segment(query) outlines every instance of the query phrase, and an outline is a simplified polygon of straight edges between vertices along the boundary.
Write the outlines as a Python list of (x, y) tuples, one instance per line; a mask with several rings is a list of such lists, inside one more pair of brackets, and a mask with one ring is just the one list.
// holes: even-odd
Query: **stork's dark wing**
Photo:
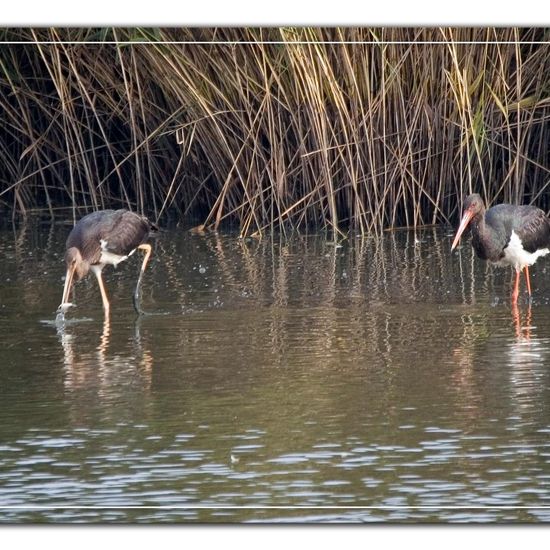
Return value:
[(67, 249), (74, 247), (78, 248), (84, 260), (92, 264), (97, 263), (101, 257), (100, 232), (107, 227), (111, 227), (118, 211), (110, 210), (103, 210), (94, 212), (85, 216), (79, 220), (73, 228), (67, 239), (66, 244)]
[(140, 245), (144, 243), (148, 236), (151, 229), (151, 224), (148, 219), (135, 213), (125, 210), (119, 210), (115, 212), (116, 217), (113, 221), (112, 225), (99, 233), (100, 240), (104, 241), (106, 249), (118, 255), (127, 255)]
[[(520, 238), (523, 248), (528, 252), (532, 253), (539, 249), (550, 247), (550, 220), (541, 209), (533, 206), (520, 206), (505, 204), (500, 204), (491, 208), (486, 212), (485, 219), (486, 224), (491, 228), (493, 236), (492, 240), (494, 261), (501, 258), (504, 250), (508, 246), (512, 231)], [(489, 254), (488, 258), (492, 259)]]
[(127, 255), (138, 246), (144, 242), (153, 226), (146, 218), (127, 210), (103, 210), (92, 213), (82, 218), (74, 227), (67, 240), (66, 248), (76, 247), (80, 250), (83, 258), (91, 264), (98, 263), (101, 255), (102, 240), (108, 250), (118, 255), (123, 256)]
[(539, 249), (550, 248), (550, 220), (542, 210), (533, 206), (518, 206), (517, 213), (513, 221), (513, 229), (521, 240), (524, 249), (528, 252), (532, 253)]

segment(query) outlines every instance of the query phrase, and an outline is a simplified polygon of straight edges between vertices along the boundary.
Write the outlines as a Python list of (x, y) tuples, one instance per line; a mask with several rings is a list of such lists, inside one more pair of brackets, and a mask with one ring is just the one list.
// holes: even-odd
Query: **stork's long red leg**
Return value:
[(528, 266), (525, 266), (524, 271), (524, 273), (526, 280), (529, 297), (531, 297), (531, 290), (529, 273)]
[(141, 283), (143, 274), (147, 266), (150, 257), (152, 252), (152, 247), (148, 244), (141, 244), (137, 248), (145, 251), (145, 254), (141, 268), (133, 298), (134, 308), (138, 314), (143, 314), (139, 307), (140, 297)]
[(517, 304), (517, 302), (519, 294), (519, 287), (520, 271), (516, 269), (516, 277), (514, 287), (512, 294), (512, 304)]
[(106, 315), (108, 315), (110, 310), (110, 304), (106, 292), (102, 278), (101, 274), (103, 266), (98, 265), (94, 265), (90, 267), (97, 279), (101, 294), (104, 310)]

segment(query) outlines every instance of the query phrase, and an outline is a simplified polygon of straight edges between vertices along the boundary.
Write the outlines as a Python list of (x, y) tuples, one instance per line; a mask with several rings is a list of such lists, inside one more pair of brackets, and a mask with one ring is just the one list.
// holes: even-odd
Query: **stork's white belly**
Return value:
[(508, 246), (504, 250), (504, 258), (495, 264), (499, 265), (510, 265), (520, 272), (524, 267), (534, 264), (538, 257), (547, 255), (550, 251), (548, 248), (540, 249), (532, 253), (525, 250), (522, 245), (522, 241), (516, 233), (513, 230), (512, 232)]
[(116, 266), (121, 262), (127, 259), (131, 255), (135, 252), (135, 249), (131, 251), (128, 255), (119, 255), (112, 252), (107, 249), (108, 245), (107, 240), (100, 240), (101, 250), (100, 263), (105, 264), (110, 264)]

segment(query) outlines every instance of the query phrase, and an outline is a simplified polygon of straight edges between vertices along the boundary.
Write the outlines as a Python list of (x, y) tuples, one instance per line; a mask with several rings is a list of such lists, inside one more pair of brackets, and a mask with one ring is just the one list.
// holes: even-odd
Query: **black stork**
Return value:
[(65, 261), (67, 268), (62, 300), (58, 310), (59, 314), (63, 315), (71, 305), (68, 300), (75, 273), (78, 279), (82, 279), (91, 270), (97, 278), (102, 298), (105, 315), (109, 314), (110, 305), (102, 279), (102, 269), (109, 264), (116, 266), (134, 253), (136, 249), (143, 250), (145, 254), (133, 298), (134, 307), (139, 315), (140, 284), (152, 251), (151, 245), (145, 242), (151, 230), (158, 229), (147, 218), (124, 209), (118, 210), (103, 210), (94, 212), (85, 216), (76, 223), (68, 237), (66, 243)]
[(524, 271), (529, 295), (531, 298), (531, 290), (528, 267), (535, 263), (538, 257), (544, 256), (550, 252), (550, 220), (542, 210), (533, 206), (518, 206), (507, 204), (495, 205), (487, 210), (479, 194), (471, 194), (464, 201), (462, 218), (451, 248), (453, 251), (466, 227), (471, 223), (472, 235), (472, 245), (478, 257), (501, 266), (512, 266), (516, 272), (515, 284), (512, 294), (512, 305), (518, 303), (520, 271)]

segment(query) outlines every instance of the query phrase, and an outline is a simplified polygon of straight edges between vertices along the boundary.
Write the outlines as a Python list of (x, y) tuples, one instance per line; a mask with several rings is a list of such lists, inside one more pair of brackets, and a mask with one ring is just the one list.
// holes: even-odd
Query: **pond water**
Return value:
[(136, 318), (131, 301), (140, 263), (138, 252), (117, 268), (103, 272), (111, 303), (110, 319), (105, 320), (94, 276), (77, 284), (65, 323), (54, 323), (65, 274), (63, 255), (68, 226), (33, 223), (0, 232), (0, 521), (5, 523), (108, 522), (548, 522), (550, 515), (550, 265), (543, 259), (531, 269), (533, 298), (530, 306), (523, 291), (517, 309), (510, 306), (512, 270), (491, 268), (473, 255), (468, 239), (451, 255), (452, 228), (388, 232), (379, 238), (353, 237), (337, 242), (325, 234), (281, 235), (242, 240), (230, 233), (193, 234), (179, 229), (163, 231), (152, 239), (154, 254), (144, 278), (142, 307), (148, 314)]

